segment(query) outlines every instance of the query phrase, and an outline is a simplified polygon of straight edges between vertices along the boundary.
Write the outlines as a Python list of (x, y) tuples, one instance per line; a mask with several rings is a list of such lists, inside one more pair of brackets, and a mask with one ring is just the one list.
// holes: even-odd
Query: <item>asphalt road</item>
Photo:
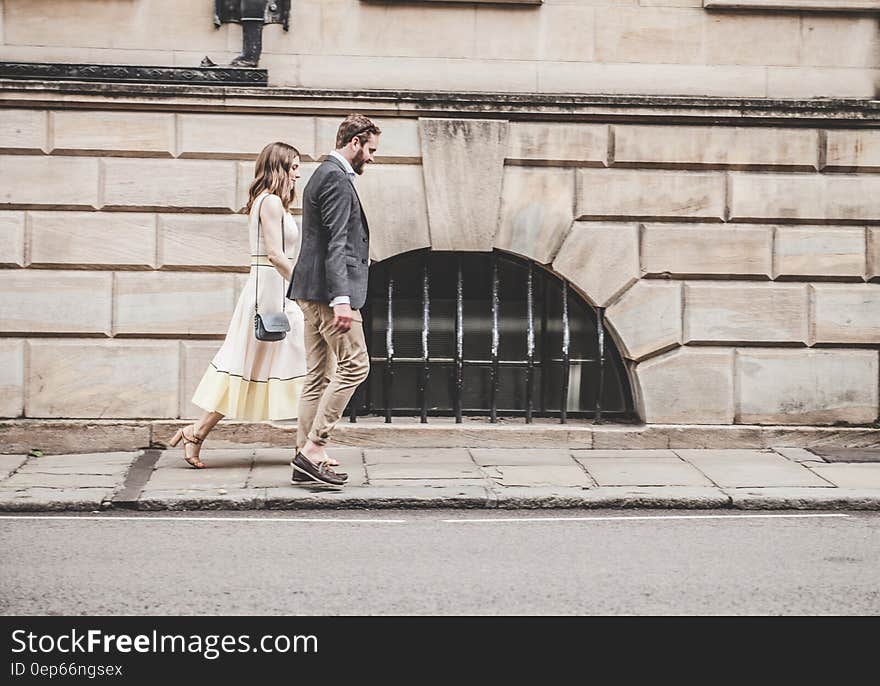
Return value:
[(379, 511), (118, 514), (6, 516), (0, 519), (0, 614), (170, 615), (211, 614), (366, 615), (609, 615), (738, 614), (755, 615), (880, 614), (880, 513), (754, 513), (723, 511)]

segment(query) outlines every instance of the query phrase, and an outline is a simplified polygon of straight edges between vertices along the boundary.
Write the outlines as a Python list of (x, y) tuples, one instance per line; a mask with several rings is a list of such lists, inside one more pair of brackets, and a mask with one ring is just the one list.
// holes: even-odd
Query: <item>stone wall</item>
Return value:
[[(313, 88), (554, 93), (665, 94), (787, 98), (876, 96), (880, 79), (880, 36), (876, 25), (880, 6), (875, 0), (546, 0), (540, 5), (516, 5), (348, 0), (292, 0), (291, 29), (287, 34), (277, 25), (265, 28), (262, 66), (269, 69), (271, 85)], [(241, 29), (235, 25), (213, 28), (213, 0), (0, 0), (0, 60), (196, 66), (207, 53), (218, 63), (231, 61), (241, 48)]]
[(89, 419), (190, 417), (196, 412), (188, 398), (223, 335), (247, 269), (247, 243), (243, 207), (256, 151), (277, 137), (292, 142), (303, 152), (304, 182), (331, 144), (341, 114), (355, 108), (371, 113), (384, 130), (378, 160), (357, 183), (373, 227), (372, 258), (379, 260), (424, 246), (442, 250), (503, 250), (536, 260), (570, 281), (594, 305), (605, 307), (611, 334), (626, 359), (641, 418), (649, 423), (762, 424), (870, 424), (878, 418), (878, 349), (880, 345), (880, 130), (837, 110), (802, 117), (798, 109), (746, 118), (721, 105), (714, 111), (640, 103), (641, 118), (576, 108), (554, 122), (524, 116), (530, 106), (521, 104), (516, 117), (502, 115), (503, 107), (443, 115), (422, 101), (423, 116), (402, 112), (399, 102), (376, 104), (247, 96), (207, 112), (208, 95), (198, 89), (190, 103), (160, 90), (103, 95), (23, 89), (6, 95), (0, 130), (0, 417)]

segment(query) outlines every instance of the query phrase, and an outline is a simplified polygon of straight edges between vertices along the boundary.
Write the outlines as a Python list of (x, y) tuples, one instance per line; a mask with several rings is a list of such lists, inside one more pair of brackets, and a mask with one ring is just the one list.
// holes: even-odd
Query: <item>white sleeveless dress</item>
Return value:
[[(250, 275), (238, 299), (225, 340), (206, 371), (191, 401), (203, 410), (219, 412), (229, 418), (257, 421), (289, 419), (297, 417), (299, 399), (306, 372), (303, 313), (296, 303), (285, 298), (288, 283), (268, 261), (262, 233), (273, 228), (266, 225), (260, 226), (261, 236), (258, 245), (257, 228), (260, 206), (269, 193), (265, 192), (254, 201), (249, 220), (251, 255)], [(290, 323), (290, 330), (283, 340), (271, 342), (257, 340), (254, 333), (255, 288), (258, 276), (260, 313), (281, 312), (283, 306)], [(285, 212), (283, 222), (285, 254), (294, 264), (298, 256), (300, 241), (299, 230), (292, 216)]]

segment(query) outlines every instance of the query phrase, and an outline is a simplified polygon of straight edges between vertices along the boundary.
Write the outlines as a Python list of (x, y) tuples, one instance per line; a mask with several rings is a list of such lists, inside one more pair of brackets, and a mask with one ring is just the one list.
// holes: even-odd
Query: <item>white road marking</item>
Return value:
[(398, 519), (325, 518), (262, 517), (203, 517), (181, 516), (115, 516), (111, 515), (99, 516), (80, 516), (68, 515), (64, 516), (42, 515), (0, 515), (0, 519), (9, 520), (69, 520), (80, 521), (84, 520), (93, 521), (151, 521), (234, 522), (259, 522), (312, 523), (405, 523), (406, 520)]
[(647, 516), (628, 516), (624, 515), (616, 516), (564, 517), (501, 518), (457, 519), (449, 519), (441, 520), (445, 523), (491, 523), (532, 522), (573, 522), (596, 521), (635, 521), (658, 520), (723, 519), (745, 519), (800, 518), (843, 518), (851, 516), (847, 514), (731, 514), (727, 515), (669, 515)]

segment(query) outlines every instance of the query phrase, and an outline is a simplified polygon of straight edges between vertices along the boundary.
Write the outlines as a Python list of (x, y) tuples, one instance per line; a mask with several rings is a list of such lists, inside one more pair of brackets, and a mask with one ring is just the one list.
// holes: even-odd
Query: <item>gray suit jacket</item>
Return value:
[(288, 292), (288, 298), (320, 301), (328, 304), (336, 296), (349, 295), (352, 309), (360, 309), (366, 303), (369, 263), (369, 228), (355, 188), (340, 162), (331, 156), (317, 168), (304, 189), (301, 234), (301, 246)]

